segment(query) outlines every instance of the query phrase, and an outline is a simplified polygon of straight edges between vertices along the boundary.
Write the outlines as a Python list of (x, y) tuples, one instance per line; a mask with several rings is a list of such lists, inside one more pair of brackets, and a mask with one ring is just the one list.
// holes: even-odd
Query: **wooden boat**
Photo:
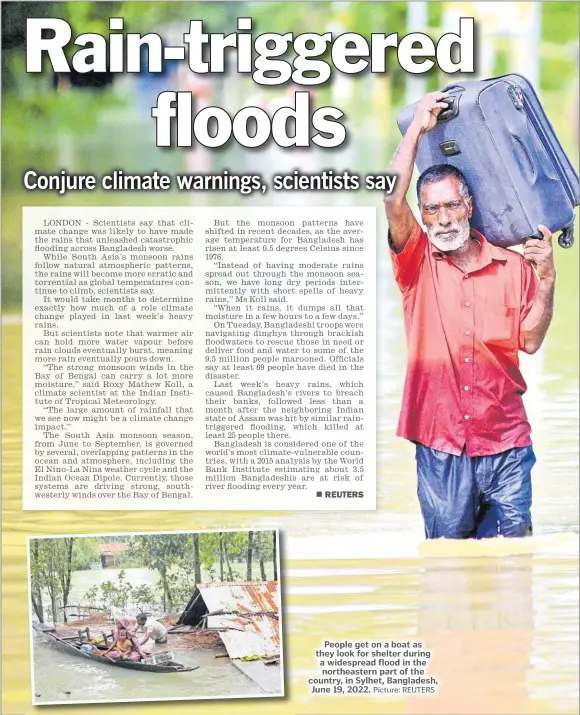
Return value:
[[(52, 643), (59, 649), (70, 654), (74, 654), (100, 663), (123, 668), (142, 671), (163, 673), (186, 672), (197, 670), (199, 666), (188, 666), (172, 661), (166, 663), (154, 665), (137, 661), (137, 662), (126, 660), (112, 660), (101, 655), (84, 652), (80, 647), (83, 643), (76, 637), (65, 637), (59, 634), (53, 629), (44, 629), (38, 624), (33, 624), (34, 630), (43, 636), (48, 642)], [(101, 651), (105, 651), (107, 646), (94, 645), (93, 647)]]

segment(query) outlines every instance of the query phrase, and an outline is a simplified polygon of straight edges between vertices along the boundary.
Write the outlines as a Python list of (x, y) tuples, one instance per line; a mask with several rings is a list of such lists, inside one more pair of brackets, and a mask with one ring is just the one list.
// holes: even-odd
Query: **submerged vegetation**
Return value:
[[(246, 532), (225, 532), (154, 534), (130, 536), (94, 537), (72, 537), (32, 539), (30, 543), (30, 566), (31, 600), (35, 616), (41, 624), (50, 619), (55, 624), (67, 620), (67, 611), (78, 604), (70, 604), (70, 594), (75, 572), (90, 569), (120, 568), (114, 579), (107, 579), (91, 586), (83, 595), (82, 605), (87, 608), (106, 610), (116, 609), (157, 610), (167, 613), (182, 609), (189, 600), (198, 583), (215, 581), (266, 580), (268, 575), (277, 581), (276, 532), (250, 531)], [(155, 586), (131, 581), (131, 569), (148, 569), (157, 575)]]

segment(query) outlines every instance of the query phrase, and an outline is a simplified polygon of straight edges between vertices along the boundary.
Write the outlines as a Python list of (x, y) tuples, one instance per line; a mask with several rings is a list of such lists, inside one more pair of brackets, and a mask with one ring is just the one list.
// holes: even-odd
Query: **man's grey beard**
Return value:
[[(443, 229), (439, 226), (428, 227), (426, 231), (429, 241), (438, 249), (442, 251), (452, 251), (457, 250), (463, 247), (469, 238), (470, 232), (469, 220), (467, 218), (462, 222), (455, 222)], [(445, 236), (440, 236), (437, 234), (452, 232), (452, 234)]]

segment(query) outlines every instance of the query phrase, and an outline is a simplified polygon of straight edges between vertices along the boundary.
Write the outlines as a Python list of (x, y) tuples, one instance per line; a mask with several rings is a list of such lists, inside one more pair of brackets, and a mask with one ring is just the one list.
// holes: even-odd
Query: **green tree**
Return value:
[(70, 593), (73, 565), (73, 553), (74, 537), (66, 537), (62, 538), (52, 538), (36, 539), (31, 542), (30, 551), (31, 573), (31, 598), (34, 610), (40, 621), (44, 622), (44, 611), (42, 593), (46, 592), (49, 598), (52, 621), (58, 623), (62, 603), (63, 618), (66, 623), (66, 609)]
[(79, 538), (77, 537), (74, 542), (73, 555), (73, 571), (89, 569), (91, 564), (99, 560), (100, 553), (97, 546), (99, 542), (99, 538), (95, 537), (87, 537)]
[[(84, 595), (84, 599), (89, 605), (94, 606), (98, 605), (101, 609), (110, 609), (114, 607), (122, 610), (126, 610), (130, 602), (135, 602), (136, 598), (135, 593), (137, 591), (127, 579), (127, 573), (122, 569), (117, 575), (116, 582), (108, 580), (96, 586), (91, 587)], [(143, 598), (143, 592), (139, 592), (139, 597)]]
[(68, 604), (68, 600), (70, 593), (72, 572), (73, 568), (73, 545), (75, 541), (75, 537), (66, 537), (66, 538), (54, 540), (62, 543), (57, 550), (58, 558), (58, 574), (61, 588), (63, 609), (63, 616), (64, 622), (67, 622), (66, 608)]
[(542, 2), (540, 6), (542, 17), (542, 41), (538, 50), (541, 54), (542, 60), (540, 67), (540, 83), (542, 90), (565, 90), (574, 85), (577, 95), (578, 69), (578, 43), (580, 6), (578, 2)]
[(193, 551), (194, 571), (194, 579), (196, 584), (201, 583), (202, 579), (201, 572), (200, 545), (200, 534), (193, 534), (193, 543), (194, 547)]
[(40, 548), (40, 539), (34, 539), (30, 544), (30, 572), (31, 594), (31, 600), (33, 608), (40, 623), (44, 623), (43, 589), (44, 583), (44, 573), (43, 552)]
[(174, 600), (171, 588), (171, 579), (169, 578), (172, 567), (181, 564), (187, 551), (189, 539), (187, 534), (156, 534), (154, 535), (141, 535), (132, 537), (130, 544), (130, 550), (141, 562), (145, 566), (159, 573), (162, 592), (162, 600), (164, 612), (174, 607)]
[(99, 588), (97, 585), (93, 585), (84, 595), (83, 598), (89, 606), (97, 607), (97, 603), (100, 603), (99, 598)]
[(60, 585), (58, 575), (58, 560), (56, 552), (56, 546), (53, 539), (42, 539), (40, 543), (40, 548), (42, 549), (44, 557), (44, 585), (48, 593), (51, 607), (51, 616), (52, 622), (56, 625), (58, 621), (58, 610)]
[(200, 553), (200, 559), (202, 568), (208, 572), (210, 579), (215, 578), (214, 571), (215, 564), (219, 561), (220, 576), (220, 580), (223, 581), (223, 536), (222, 532), (211, 532), (199, 535)]
[(236, 579), (232, 566), (232, 561), (241, 562), (247, 552), (248, 542), (248, 532), (223, 532), (224, 559), (227, 570), (227, 581), (235, 581)]
[(273, 574), (273, 580), (276, 581), (278, 580), (277, 555), (277, 544), (276, 531), (272, 531), (272, 552)]
[(181, 609), (186, 605), (195, 589), (196, 585), (191, 568), (181, 566), (175, 569), (169, 574), (168, 579), (169, 584), (173, 600), (173, 606)]
[(246, 559), (246, 580), (252, 580), (252, 570), (253, 548), (254, 531), (249, 531), (248, 534), (247, 550)]
[(267, 580), (267, 577), (265, 567), (265, 552), (263, 540), (262, 536), (262, 532), (257, 532), (255, 536), (255, 541), (256, 549), (258, 556), (260, 571), (261, 580), (263, 581)]
[(150, 609), (157, 604), (157, 598), (153, 590), (149, 587), (145, 585), (139, 585), (133, 589), (132, 597), (135, 605), (140, 611), (145, 611)]

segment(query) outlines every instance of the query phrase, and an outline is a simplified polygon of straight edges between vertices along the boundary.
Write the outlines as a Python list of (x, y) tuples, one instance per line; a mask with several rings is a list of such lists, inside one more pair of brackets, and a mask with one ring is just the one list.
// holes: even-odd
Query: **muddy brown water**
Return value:
[[(11, 675), (4, 682), (4, 710), (9, 713), (36, 713), (31, 704), (26, 566), (26, 535), (209, 529), (281, 528), (282, 534), (284, 609), (283, 622), (287, 697), (279, 701), (206, 702), (200, 712), (307, 714), (424, 713), (565, 714), (578, 713), (578, 251), (556, 251), (558, 278), (555, 317), (545, 345), (536, 356), (522, 356), (522, 367), (529, 389), (525, 398), (538, 460), (533, 473), (535, 535), (529, 539), (424, 543), (417, 499), (412, 446), (394, 437), (404, 375), (405, 355), (400, 298), (393, 282), (383, 239), (386, 233), (378, 194), (359, 192), (354, 194), (269, 195), (255, 203), (354, 203), (377, 206), (378, 226), (377, 511), (364, 513), (164, 512), (22, 512), (21, 507), (21, 326), (18, 314), (6, 316), (3, 328), (3, 437), (4, 441), (3, 650)], [(356, 640), (421, 639), (432, 653), (429, 669), (441, 682), (436, 697), (363, 697), (319, 698), (310, 694), (308, 679), (318, 674), (314, 652), (326, 640), (346, 639)], [(55, 698), (68, 690), (81, 700), (145, 697), (223, 697), (226, 692), (254, 695), (252, 683), (224, 660), (202, 652), (190, 655), (205, 662), (198, 672), (165, 677), (98, 667), (45, 647), (34, 649), (40, 698)], [(369, 126), (369, 141), (352, 143), (332, 163), (321, 153), (307, 169), (349, 166), (378, 171), (375, 155), (385, 167), (390, 152), (372, 142), (378, 127)], [(16, 256), (23, 194), (5, 194), (3, 227)], [(106, 713), (170, 712), (159, 703), (148, 706), (108, 705)], [(147, 202), (143, 197), (93, 196), (65, 200), (71, 202)], [(191, 702), (171, 704), (171, 714), (191, 713)], [(171, 195), (158, 200), (183, 205), (192, 197)], [(274, 167), (283, 155), (270, 153), (261, 160)], [(280, 168), (291, 171), (295, 160), (288, 154)], [(66, 708), (71, 715), (86, 713), (85, 705)], [(249, 167), (238, 150), (237, 170)], [(36, 197), (35, 203), (58, 203), (55, 199)], [(221, 202), (240, 203), (239, 197), (229, 196)], [(77, 171), (89, 160), (78, 156)], [(112, 164), (105, 155), (97, 166)]]

